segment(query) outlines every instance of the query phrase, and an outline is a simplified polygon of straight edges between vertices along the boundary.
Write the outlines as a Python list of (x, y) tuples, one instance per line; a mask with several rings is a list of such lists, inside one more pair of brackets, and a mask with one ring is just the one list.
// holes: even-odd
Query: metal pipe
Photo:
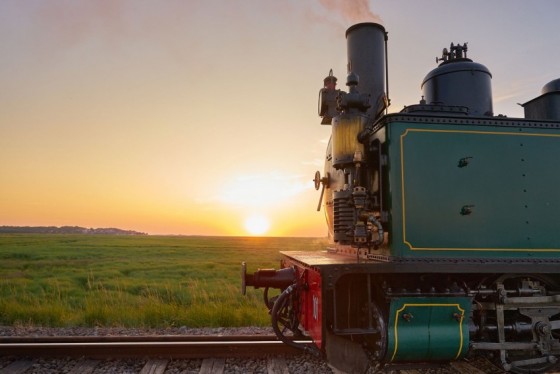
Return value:
[(389, 85), (388, 61), (388, 32), (385, 32), (385, 73), (386, 85), (385, 90), (386, 88), (386, 96), (387, 104), (385, 108), (385, 114), (388, 114), (388, 107), (390, 106)]

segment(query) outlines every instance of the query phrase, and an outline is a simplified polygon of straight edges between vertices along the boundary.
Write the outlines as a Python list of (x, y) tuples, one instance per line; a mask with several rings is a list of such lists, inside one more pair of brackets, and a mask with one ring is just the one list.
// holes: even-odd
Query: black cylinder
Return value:
[(350, 27), (346, 32), (348, 60), (348, 73), (352, 72), (358, 75), (359, 81), (357, 86), (358, 92), (369, 94), (371, 106), (366, 113), (371, 116), (375, 116), (379, 111), (383, 104), (386, 94), (386, 42), (387, 35), (384, 27), (375, 23), (360, 23)]

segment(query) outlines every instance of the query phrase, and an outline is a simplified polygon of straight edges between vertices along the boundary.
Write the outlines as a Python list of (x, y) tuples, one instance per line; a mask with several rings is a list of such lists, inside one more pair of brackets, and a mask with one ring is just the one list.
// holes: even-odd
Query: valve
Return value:
[(370, 99), (370, 95), (365, 93), (359, 93), (357, 87), (359, 82), (359, 78), (357, 74), (350, 72), (347, 77), (347, 85), (349, 88), (349, 92), (347, 93), (340, 91), (337, 97), (337, 111), (347, 113), (354, 111), (355, 112), (366, 112), (371, 106)]
[(447, 47), (443, 49), (441, 58), (436, 57), (436, 63), (442, 62), (445, 63), (450, 61), (467, 59), (468, 43), (465, 43), (462, 45), (459, 44), (455, 45), (452, 42), (448, 51)]
[(321, 206), (325, 188), (329, 183), (330, 181), (330, 177), (328, 172), (327, 172), (325, 177), (321, 178), (320, 172), (316, 171), (315, 175), (313, 180), (315, 189), (318, 191), (322, 183), (322, 187), (319, 201), (317, 209), (317, 211), (320, 211)]

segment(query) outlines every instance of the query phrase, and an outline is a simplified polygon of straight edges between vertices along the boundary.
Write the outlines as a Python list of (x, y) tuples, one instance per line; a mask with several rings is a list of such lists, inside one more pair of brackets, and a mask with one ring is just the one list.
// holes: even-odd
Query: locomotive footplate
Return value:
[(380, 256), (370, 260), (359, 259), (355, 256), (343, 255), (328, 250), (317, 252), (295, 251), (283, 251), (279, 253), (303, 266), (319, 268), (330, 273), (360, 272), (383, 273), (479, 273), (516, 273), (523, 274), (530, 268), (531, 273), (551, 274), (560, 273), (560, 259), (518, 258), (501, 259), (497, 258), (396, 258)]

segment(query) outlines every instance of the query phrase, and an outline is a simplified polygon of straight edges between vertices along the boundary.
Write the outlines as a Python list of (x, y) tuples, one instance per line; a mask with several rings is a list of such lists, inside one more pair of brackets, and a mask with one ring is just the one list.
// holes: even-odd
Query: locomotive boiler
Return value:
[[(556, 366), (560, 353), (560, 166), (560, 78), (545, 85), (541, 95), (524, 103), (525, 118), (513, 118), (493, 114), (490, 70), (467, 57), (468, 44), (452, 44), (443, 51), (436, 67), (421, 82), (422, 99), (397, 113), (388, 114), (387, 33), (382, 25), (360, 22), (346, 31), (348, 58), (347, 92), (336, 87), (337, 79), (331, 71), (320, 88), (319, 109), (321, 124), (331, 126), (332, 134), (326, 151), (324, 172), (317, 172), (314, 179), (326, 218), (331, 245), (322, 252), (282, 252), (281, 269), (261, 269), (249, 275), (242, 264), (243, 293), (247, 286), (263, 288), (274, 331), (283, 342), (324, 355), (333, 366), (348, 372), (363, 372), (370, 366), (396, 369), (424, 363), (457, 361), (471, 354), (489, 354), (507, 371), (519, 373), (548, 372)], [(297, 342), (304, 333), (315, 343), (312, 349)], [(268, 297), (271, 287), (281, 290), (277, 297)]]

